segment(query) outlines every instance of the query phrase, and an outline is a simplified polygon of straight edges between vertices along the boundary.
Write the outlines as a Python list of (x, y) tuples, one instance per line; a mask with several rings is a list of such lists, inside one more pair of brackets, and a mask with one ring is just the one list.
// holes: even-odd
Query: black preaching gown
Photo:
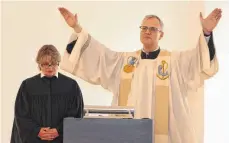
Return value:
[[(63, 143), (63, 118), (68, 117), (83, 118), (83, 110), (84, 106), (81, 91), (76, 81), (58, 72), (58, 77), (46, 78), (48, 77), (43, 77), (39, 74), (27, 79), (23, 81), (20, 87), (16, 98), (15, 107), (15, 116), (13, 126), (11, 139), (11, 143)], [(38, 136), (41, 127), (45, 127), (56, 128), (59, 134), (57, 138), (52, 141), (42, 141)]]

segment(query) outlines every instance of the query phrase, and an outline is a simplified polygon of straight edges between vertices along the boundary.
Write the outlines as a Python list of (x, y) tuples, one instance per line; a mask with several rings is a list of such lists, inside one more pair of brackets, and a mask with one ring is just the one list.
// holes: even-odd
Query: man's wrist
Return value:
[(212, 31), (209, 31), (205, 29), (203, 29), (204, 35), (205, 36), (207, 37), (211, 35), (212, 33)]
[(76, 33), (81, 33), (82, 29), (82, 27), (78, 24), (76, 24), (73, 28)]

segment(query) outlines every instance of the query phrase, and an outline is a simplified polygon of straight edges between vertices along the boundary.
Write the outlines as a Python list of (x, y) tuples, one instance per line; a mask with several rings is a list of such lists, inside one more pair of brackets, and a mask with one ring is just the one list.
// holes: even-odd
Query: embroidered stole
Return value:
[(119, 90), (118, 106), (127, 106), (128, 99), (129, 93), (130, 95), (131, 85), (132, 79), (134, 71), (136, 67), (138, 61), (140, 57), (141, 51), (140, 49), (139, 51), (128, 53), (124, 56), (126, 57), (124, 62), (123, 65), (121, 72), (121, 76)]
[[(154, 135), (168, 135), (169, 124), (169, 96), (170, 88), (169, 90), (170, 60), (170, 52), (169, 52), (165, 50), (161, 50), (156, 60), (157, 64), (155, 79), (151, 79), (156, 81), (155, 82), (155, 87), (151, 87), (156, 89), (155, 90), (155, 102), (154, 121)], [(127, 106), (128, 98), (131, 89), (131, 85), (133, 74), (139, 59), (140, 59), (140, 55), (141, 51), (137, 51), (137, 52), (130, 53), (127, 55), (123, 65), (121, 76), (120, 88), (119, 92), (118, 105), (121, 106)]]

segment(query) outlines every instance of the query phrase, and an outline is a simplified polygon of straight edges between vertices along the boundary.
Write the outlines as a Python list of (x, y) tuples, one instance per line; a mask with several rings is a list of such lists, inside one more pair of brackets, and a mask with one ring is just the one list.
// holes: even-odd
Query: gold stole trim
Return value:
[[(169, 94), (170, 90), (169, 86), (170, 72), (170, 52), (166, 51), (162, 50), (164, 51), (161, 51), (157, 59), (157, 75), (156, 79), (155, 102), (154, 125), (154, 134), (157, 135), (168, 135), (169, 127)], [(159, 73), (159, 69), (161, 69), (160, 71)]]
[[(156, 81), (155, 99), (155, 103), (154, 126), (154, 134), (157, 135), (168, 135), (169, 123), (169, 89), (170, 64), (170, 57), (171, 53), (165, 50), (161, 50), (157, 58), (157, 68), (161, 68), (160, 73), (158, 69), (156, 69), (156, 71), (157, 75), (155, 75)], [(130, 57), (134, 57), (138, 60), (140, 56), (140, 55), (141, 50), (136, 52), (127, 54), (122, 68), (121, 75), (120, 88), (119, 92), (118, 105), (121, 106), (127, 106), (128, 97), (131, 89), (131, 85), (133, 73), (135, 68), (130, 72), (125, 72), (125, 67), (127, 67), (128, 63), (128, 59), (130, 59)], [(168, 75), (166, 73), (167, 71)]]
[[(135, 52), (126, 53), (126, 54), (123, 65), (121, 72), (121, 76), (119, 89), (118, 106), (127, 106), (128, 98), (131, 88), (132, 77), (137, 63), (140, 57), (141, 50), (139, 50)], [(135, 58), (137, 59), (134, 59)], [(131, 62), (132, 61), (134, 62)], [(128, 69), (130, 70), (127, 70)]]
[(118, 101), (118, 106), (127, 106), (128, 96), (130, 92), (132, 79), (122, 79), (120, 84), (120, 88), (119, 91), (120, 89)]

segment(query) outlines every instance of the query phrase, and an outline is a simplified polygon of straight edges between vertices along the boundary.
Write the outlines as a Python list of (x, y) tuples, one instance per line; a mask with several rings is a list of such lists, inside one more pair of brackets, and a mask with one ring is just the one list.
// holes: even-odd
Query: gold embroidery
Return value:
[(125, 64), (123, 71), (124, 69), (124, 72), (129, 73), (133, 72), (135, 68), (135, 65), (137, 61), (137, 58), (132, 56), (130, 56), (129, 58), (128, 56), (127, 62), (126, 66)]
[(124, 71), (127, 73), (129, 73), (133, 72), (135, 67), (132, 65), (125, 65), (124, 67)]
[(169, 74), (167, 70), (168, 68), (168, 63), (164, 60), (162, 60), (161, 65), (158, 66), (158, 70), (157, 77), (162, 80), (164, 80), (168, 78), (169, 76)]

